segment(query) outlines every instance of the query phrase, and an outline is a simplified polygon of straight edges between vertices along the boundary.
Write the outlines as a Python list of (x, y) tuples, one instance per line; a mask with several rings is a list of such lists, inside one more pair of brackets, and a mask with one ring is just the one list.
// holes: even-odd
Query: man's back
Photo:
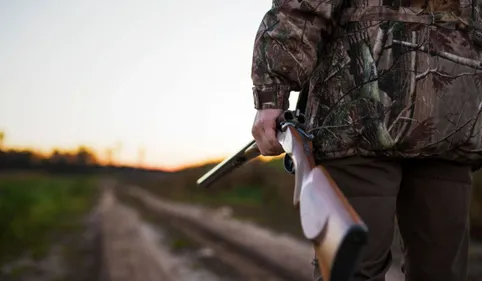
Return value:
[[(353, 153), (373, 156), (388, 155), (408, 157), (435, 156), (464, 161), (468, 158), (480, 158), (477, 150), (481, 148), (480, 113), (482, 97), (479, 93), (482, 81), (482, 72), (474, 68), (482, 69), (477, 51), (466, 30), (455, 30), (462, 22), (452, 14), (460, 11), (459, 6), (452, 7), (434, 6), (435, 12), (442, 13), (443, 20), (436, 22), (437, 26), (419, 23), (432, 15), (420, 16), (414, 14), (423, 10), (419, 7), (401, 8), (379, 10), (378, 1), (369, 1), (369, 3), (356, 3), (352, 6), (369, 4), (376, 7), (342, 8), (342, 17), (349, 21), (345, 27), (336, 28), (329, 43), (320, 54), (319, 68), (321, 73), (313, 75), (310, 80), (315, 89), (308, 115), (315, 117), (311, 127), (316, 128), (319, 158)], [(398, 18), (407, 22), (395, 21), (378, 23), (364, 20)], [(334, 68), (329, 65), (337, 66), (338, 74), (331, 74)], [(462, 19), (469, 20), (467, 8)], [(322, 56), (327, 54), (338, 53), (334, 56)]]
[[(269, 68), (286, 74), (292, 80), (299, 79), (297, 87), (309, 87), (309, 96), (306, 114), (310, 121), (308, 129), (315, 135), (315, 154), (319, 160), (357, 155), (364, 156), (423, 157), (430, 156), (463, 162), (473, 162), (481, 158), (479, 151), (482, 147), (480, 111), (482, 107), (482, 95), (478, 94), (482, 83), (482, 66), (479, 60), (481, 53), (471, 38), (472, 31), (467, 24), (472, 21), (472, 7), (470, 2), (465, 3), (436, 1), (405, 3), (383, 3), (377, 0), (359, 0), (337, 1), (284, 1), (277, 9), (286, 16), (281, 21), (267, 14), (258, 34), (253, 67), (254, 84), (266, 82), (264, 69)], [(270, 49), (269, 39), (282, 39)]]

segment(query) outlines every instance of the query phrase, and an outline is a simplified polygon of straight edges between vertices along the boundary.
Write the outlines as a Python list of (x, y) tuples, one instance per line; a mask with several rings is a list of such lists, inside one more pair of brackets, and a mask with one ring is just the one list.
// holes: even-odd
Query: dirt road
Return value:
[(158, 247), (143, 234), (140, 221), (136, 214), (123, 206), (116, 201), (112, 191), (113, 186), (107, 186), (100, 203), (101, 225), (101, 229), (103, 245), (103, 254), (104, 276), (107, 280), (116, 281), (138, 281), (142, 280), (149, 281), (159, 280), (172, 281), (176, 281), (169, 278), (165, 271), (166, 264), (169, 260), (163, 261), (157, 259), (155, 251)]
[[(104, 279), (111, 281), (148, 281), (152, 280), (175, 281), (288, 281), (294, 280), (260, 264), (249, 256), (223, 243), (215, 237), (207, 235), (191, 224), (184, 224), (178, 221), (175, 224), (176, 229), (188, 235), (190, 239), (204, 246), (197, 251), (190, 253), (191, 257), (187, 257), (174, 253), (162, 238), (162, 228), (171, 223), (165, 222), (156, 228), (141, 219), (139, 215), (139, 211), (128, 207), (118, 201), (114, 195), (113, 185), (107, 187), (100, 204), (100, 210), (102, 222), (101, 227), (104, 244), (103, 249)], [(198, 260), (202, 259), (204, 263), (200, 269), (193, 259), (193, 253)]]
[[(134, 186), (123, 186), (117, 189), (118, 193), (138, 202), (130, 209), (114, 198), (113, 188), (108, 188), (103, 200), (103, 210), (104, 254), (106, 273), (111, 281), (136, 280), (159, 280), (194, 281), (198, 280), (221, 281), (265, 281), (306, 281), (311, 280), (312, 271), (311, 260), (313, 254), (310, 244), (290, 236), (280, 234), (251, 223), (234, 219), (227, 212), (167, 201), (156, 197), (142, 189)], [(166, 241), (162, 242), (158, 237), (160, 232), (146, 222), (142, 216), (146, 215), (154, 219), (156, 226), (163, 229), (168, 225), (199, 246), (184, 257), (172, 252)], [(404, 279), (399, 267), (400, 253), (396, 251), (393, 266), (387, 274), (387, 281), (398, 281)], [(472, 274), (477, 268), (472, 265)], [(471, 252), (476, 253), (477, 248)]]
[[(203, 242), (208, 245), (210, 250), (215, 252), (221, 261), (228, 264), (236, 264), (242, 268), (238, 273), (243, 272), (244, 276), (241, 280), (277, 280), (312, 280), (312, 268), (311, 261), (313, 253), (310, 244), (287, 235), (278, 234), (250, 223), (233, 219), (222, 212), (218, 212), (200, 207), (170, 202), (157, 198), (143, 190), (134, 186), (122, 187), (123, 192), (136, 199), (151, 213), (167, 218), (176, 228), (180, 229), (192, 239)], [(387, 281), (394, 281), (401, 280), (401, 273), (397, 273), (398, 269), (394, 267), (387, 276)], [(150, 256), (142, 252), (143, 250), (137, 250), (137, 255)], [(116, 225), (118, 221), (113, 220), (112, 225)], [(216, 247), (215, 244), (222, 244), (222, 247)], [(130, 233), (132, 240), (135, 234)], [(124, 221), (127, 215), (122, 215)], [(145, 242), (135, 242), (140, 245)], [(120, 270), (127, 275), (126, 270)], [(157, 272), (153, 268), (151, 272)], [(201, 237), (196, 238), (193, 234)]]

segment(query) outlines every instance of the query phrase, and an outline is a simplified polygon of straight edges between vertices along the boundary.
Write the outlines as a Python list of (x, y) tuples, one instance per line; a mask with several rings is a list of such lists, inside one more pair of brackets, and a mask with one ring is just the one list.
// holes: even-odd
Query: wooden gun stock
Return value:
[(348, 281), (356, 267), (362, 249), (367, 241), (367, 228), (324, 167), (315, 164), (315, 160), (312, 151), (312, 143), (303, 131), (290, 124), (286, 123), (278, 134), (278, 139), (293, 164), (295, 175), (294, 206), (299, 209), (302, 229), (306, 238), (312, 241), (322, 276), (324, 280)]
[[(277, 137), (286, 153), (284, 161), (286, 171), (295, 174), (295, 183), (293, 204), (299, 210), (304, 236), (312, 242), (322, 276), (324, 281), (348, 281), (356, 268), (361, 251), (367, 242), (367, 228), (338, 187), (325, 168), (315, 164), (311, 137), (301, 127), (305, 120), (298, 112), (286, 111), (279, 120), (280, 125)], [(254, 141), (251, 142), (238, 152), (218, 165), (198, 180), (197, 185), (207, 187), (222, 176), (250, 160), (261, 155)]]

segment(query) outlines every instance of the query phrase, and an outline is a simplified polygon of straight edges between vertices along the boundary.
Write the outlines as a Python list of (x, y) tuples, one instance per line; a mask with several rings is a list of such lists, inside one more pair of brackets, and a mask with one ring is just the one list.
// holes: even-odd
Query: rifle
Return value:
[[(278, 119), (278, 129), (277, 138), (286, 153), (284, 157), (284, 166), (286, 171), (295, 175), (295, 182), (293, 204), (300, 214), (302, 230), (306, 238), (312, 242), (323, 280), (330, 281), (348, 281), (357, 266), (361, 251), (367, 242), (367, 227), (360, 218), (324, 167), (315, 164), (313, 153), (312, 135), (307, 134), (304, 129), (305, 117), (299, 110), (291, 111), (287, 109)], [(216, 166), (198, 180), (197, 185), (201, 187), (208, 187), (218, 179), (250, 160), (260, 155), (254, 139), (239, 151)]]

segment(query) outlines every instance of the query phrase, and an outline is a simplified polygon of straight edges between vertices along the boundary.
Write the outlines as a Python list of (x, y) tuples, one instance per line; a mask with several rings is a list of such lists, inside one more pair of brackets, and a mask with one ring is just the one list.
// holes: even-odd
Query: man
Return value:
[[(482, 66), (476, 32), (468, 22), (480, 22), (477, 8), (468, 1), (414, 0), (399, 1), (351, 0), (274, 0), (272, 9), (264, 16), (255, 40), (252, 71), (256, 114), (252, 133), (263, 155), (279, 155), (283, 151), (276, 139), (275, 119), (288, 105), (288, 98), (291, 91), (305, 90), (309, 96), (305, 112), (309, 123), (307, 128), (314, 136), (314, 154), (318, 162), (325, 166), (369, 228), (369, 241), (353, 280), (384, 280), (391, 263), (390, 247), (393, 239), (395, 215), (403, 239), (405, 260), (404, 271), (408, 281), (461, 281), (466, 279), (469, 233), (468, 216), (471, 191), (471, 169), (478, 167), (481, 157)], [(315, 280), (319, 280), (319, 273), (315, 269)]]

